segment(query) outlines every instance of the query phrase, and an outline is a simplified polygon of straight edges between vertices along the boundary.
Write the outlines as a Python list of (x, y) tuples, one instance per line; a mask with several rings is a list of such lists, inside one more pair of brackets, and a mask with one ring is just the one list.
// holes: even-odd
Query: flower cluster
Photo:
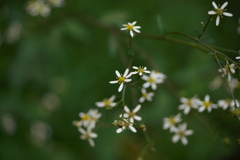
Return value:
[[(179, 141), (180, 139), (183, 144), (183, 145), (187, 145), (188, 144), (188, 140), (187, 140), (186, 136), (192, 135), (193, 134), (193, 130), (189, 130), (187, 129), (187, 125), (186, 121), (185, 123), (177, 124), (180, 123), (182, 120), (180, 112), (179, 114), (178, 114), (174, 116), (168, 117), (163, 119), (164, 123), (163, 121), (163, 128), (164, 130), (169, 129), (170, 132), (174, 134), (172, 138), (172, 142), (175, 143)], [(175, 125), (179, 124), (178, 125), (178, 126)]]
[(79, 115), (79, 117), (82, 119), (78, 121), (73, 121), (73, 126), (74, 124), (77, 128), (78, 126), (78, 130), (82, 135), (79, 137), (82, 139), (86, 139), (88, 140), (90, 145), (93, 147), (95, 146), (95, 144), (93, 140), (93, 138), (97, 138), (98, 135), (91, 131), (95, 128), (96, 124), (96, 123), (101, 116), (101, 114), (100, 112), (99, 114), (97, 109), (91, 109), (86, 113), (80, 112)]
[(64, 5), (65, 1), (63, 0), (31, 0), (27, 2), (27, 4), (26, 9), (29, 14), (33, 16), (42, 15), (40, 16), (46, 17), (50, 14), (51, 10), (51, 7), (62, 7)]
[(231, 82), (231, 75), (235, 73), (236, 66), (232, 63), (233, 64), (229, 64), (228, 60), (227, 62), (226, 60), (226, 65), (222, 68), (219, 69), (219, 72), (223, 72), (222, 73), (223, 78), (225, 76), (227, 76), (229, 82), (230, 80)]

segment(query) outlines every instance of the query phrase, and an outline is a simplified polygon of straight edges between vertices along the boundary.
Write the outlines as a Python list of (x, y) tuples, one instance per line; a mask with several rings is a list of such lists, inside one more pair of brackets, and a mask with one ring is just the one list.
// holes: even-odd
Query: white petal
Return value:
[(78, 131), (83, 134), (87, 133), (86, 132), (83, 128), (78, 128)]
[(109, 98), (109, 101), (113, 102), (116, 97), (117, 96), (113, 95)]
[(134, 118), (135, 120), (140, 121), (143, 119), (139, 116), (136, 116), (135, 114)]
[(191, 108), (189, 107), (187, 107), (186, 109), (185, 107), (184, 114), (188, 114), (189, 113)]
[(228, 17), (232, 17), (233, 15), (232, 14), (227, 12), (223, 12), (223, 16), (224, 15)]
[(140, 29), (142, 27), (140, 26), (134, 26), (135, 29)]
[(136, 21), (135, 21), (130, 24), (133, 25), (134, 25), (138, 22)]
[(212, 4), (216, 10), (217, 8), (218, 10), (218, 7), (214, 1), (213, 0)]
[(148, 88), (150, 85), (150, 83), (148, 82), (144, 83), (143, 86), (144, 88)]
[(152, 83), (151, 87), (154, 91), (155, 90), (157, 89), (157, 85), (154, 83)]
[(172, 142), (175, 143), (180, 139), (180, 136), (177, 134), (175, 134), (172, 138)]
[(130, 109), (126, 106), (124, 106), (124, 108), (125, 112), (129, 113), (130, 111)]
[(131, 125), (130, 124), (129, 128), (132, 132), (136, 133), (137, 132), (135, 128)]
[(127, 30), (129, 28), (121, 28), (121, 30)]
[(117, 76), (117, 77), (121, 77), (120, 73), (116, 70), (115, 72)]
[(118, 92), (121, 92), (123, 88), (123, 85), (125, 84), (121, 83), (118, 89)]
[(208, 96), (207, 94), (204, 99), (205, 102), (209, 102), (210, 98), (209, 94)]
[(133, 111), (135, 113), (139, 111), (141, 107), (140, 103), (139, 105), (136, 106)]
[(202, 105), (198, 110), (199, 112), (203, 112), (205, 109), (204, 105), (203, 107)]
[(131, 68), (138, 70), (138, 67), (134, 66)]
[(131, 37), (134, 37), (134, 34), (132, 30), (130, 30), (130, 33)]
[(220, 22), (220, 16), (217, 16), (216, 21), (216, 26), (218, 26)]
[(188, 143), (188, 141), (186, 137), (182, 137), (181, 140), (184, 145), (187, 145)]
[(145, 100), (144, 96), (143, 98), (142, 96), (139, 100), (140, 103), (143, 103)]
[(110, 81), (109, 83), (113, 84), (118, 83), (118, 80), (114, 80), (116, 81)]
[(120, 133), (124, 130), (122, 128), (118, 128), (116, 131), (118, 133)]
[(128, 82), (132, 81), (130, 80), (132, 79), (126, 79), (123, 81)]
[(91, 147), (95, 147), (95, 144), (93, 140), (92, 139), (88, 139), (89, 143)]
[(192, 135), (193, 134), (193, 130), (187, 130), (185, 133), (185, 135)]
[(224, 9), (228, 4), (228, 2), (225, 2), (221, 7), (221, 9)]
[(211, 15), (216, 15), (216, 12), (214, 11), (209, 11), (208, 14)]
[(129, 69), (127, 68), (124, 73), (123, 76), (124, 77), (126, 77), (129, 71)]
[(95, 133), (90, 133), (90, 137), (95, 138), (97, 138), (99, 136)]
[(146, 81), (150, 80), (149, 79), (149, 77), (145, 75), (144, 74), (141, 78)]
[(138, 33), (140, 33), (140, 31), (135, 28), (133, 28), (134, 31)]
[(98, 107), (104, 107), (105, 105), (105, 103), (103, 102), (97, 102), (94, 104)]

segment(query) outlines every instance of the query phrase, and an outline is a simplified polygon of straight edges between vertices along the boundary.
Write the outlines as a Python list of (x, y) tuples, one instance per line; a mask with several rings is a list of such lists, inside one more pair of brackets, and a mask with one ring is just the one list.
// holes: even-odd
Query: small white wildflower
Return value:
[(92, 132), (92, 128), (90, 127), (88, 127), (87, 130), (85, 130), (82, 128), (78, 128), (79, 131), (82, 135), (80, 137), (82, 140), (87, 139), (91, 147), (94, 147), (95, 145), (94, 140), (93, 142), (93, 138), (97, 138), (98, 135), (97, 134)]
[(133, 122), (129, 121), (125, 120), (127, 119), (124, 119), (120, 120), (115, 120), (114, 123), (115, 124), (119, 127), (116, 131), (118, 133), (120, 133), (126, 129), (130, 129), (132, 132), (136, 133), (137, 131), (133, 126)]
[(176, 126), (175, 125), (180, 122), (182, 121), (181, 114), (180, 113), (175, 116), (173, 116), (166, 118), (163, 119), (163, 128), (164, 130), (169, 129), (170, 129), (170, 132), (173, 132), (176, 128)]
[(210, 96), (208, 95), (206, 95), (203, 102), (202, 103), (198, 110), (199, 112), (203, 112), (206, 108), (208, 111), (208, 112), (212, 112), (210, 111), (214, 108), (215, 110), (217, 107), (217, 105), (212, 103), (210, 100)]
[(179, 124), (178, 128), (177, 128), (174, 130), (175, 134), (172, 138), (172, 142), (175, 143), (179, 141), (181, 138), (181, 142), (184, 144), (182, 145), (186, 145), (188, 144), (188, 140), (187, 140), (186, 136), (192, 135), (193, 134), (193, 130), (187, 130), (187, 124), (185, 123), (181, 124)]
[(138, 29), (142, 28), (140, 26), (136, 26), (134, 25), (138, 22), (135, 21), (134, 22), (122, 25), (125, 27), (120, 29), (123, 30), (129, 30), (130, 32), (131, 37), (134, 37), (134, 32), (132, 31), (138, 32), (136, 33), (140, 33), (140, 31)]
[(157, 84), (163, 83), (166, 77), (163, 73), (160, 73), (155, 71), (151, 71), (151, 72), (150, 76), (144, 75), (142, 77), (143, 80), (148, 81), (144, 83), (143, 86), (145, 88), (147, 88), (151, 86), (152, 89), (155, 90), (157, 89)]
[(133, 74), (129, 73), (129, 69), (127, 68), (122, 76), (117, 70), (115, 72), (117, 76), (117, 80), (113, 81), (110, 81), (111, 84), (119, 83), (120, 85), (118, 89), (118, 92), (121, 92), (123, 88), (123, 85), (126, 83), (131, 81), (131, 79), (127, 79)]
[(212, 4), (214, 8), (214, 12), (213, 10), (208, 12), (209, 15), (217, 15), (216, 22), (216, 26), (218, 26), (220, 22), (220, 18), (223, 18), (223, 15), (228, 17), (232, 17), (233, 15), (230, 13), (226, 12), (225, 13), (226, 9), (224, 9), (228, 4), (228, 2), (225, 2), (220, 8), (220, 4), (218, 7), (214, 1), (213, 0)]
[(114, 107), (117, 103), (113, 102), (115, 100), (116, 96), (114, 95), (112, 96), (108, 99), (104, 99), (103, 101), (94, 103), (97, 104), (95, 105), (101, 108), (102, 107), (106, 107), (106, 109), (110, 109)]
[(124, 114), (124, 118), (126, 118), (130, 120), (130, 122), (134, 122), (134, 119), (138, 121), (141, 121), (142, 118), (141, 117), (136, 115), (136, 111), (137, 112), (141, 109), (141, 105), (140, 104), (138, 105), (131, 111), (130, 110), (127, 106), (124, 106), (124, 111), (127, 113)]
[(235, 68), (236, 68), (234, 64), (232, 62), (231, 66), (227, 60), (226, 62), (226, 66), (225, 64), (224, 68), (221, 68), (217, 71), (222, 72), (223, 72), (222, 75), (223, 76), (229, 76), (227, 77), (229, 82), (230, 80), (231, 82), (231, 74), (235, 73)]
[(224, 109), (225, 110), (230, 107), (232, 110), (234, 107), (235, 106), (239, 106), (239, 104), (240, 104), (238, 100), (222, 99), (224, 100), (219, 100), (218, 102), (218, 106)]
[(229, 83), (230, 88), (232, 92), (236, 89), (239, 88), (240, 88), (240, 80), (239, 82), (238, 78), (232, 78), (230, 82)]
[(142, 103), (146, 100), (151, 101), (152, 101), (152, 97), (154, 96), (154, 93), (152, 92), (147, 93), (146, 89), (144, 88), (141, 89), (142, 95), (142, 97), (140, 97), (139, 102)]
[(49, 15), (51, 10), (50, 6), (47, 4), (42, 0), (31, 0), (33, 1), (29, 1), (27, 5), (26, 9), (29, 14), (33, 16), (41, 15), (41, 16), (45, 17)]
[(132, 74), (139, 74), (141, 76), (146, 73), (150, 73), (151, 72), (147, 70), (147, 67), (138, 66), (140, 67), (132, 66), (134, 67), (131, 67), (137, 71), (132, 72)]
[(181, 110), (185, 110), (183, 111), (185, 115), (186, 114), (187, 114), (189, 113), (191, 108), (197, 109), (201, 103), (201, 102), (198, 98), (194, 96), (194, 97), (189, 99), (184, 97), (180, 98), (180, 101), (184, 104), (182, 104), (178, 107), (180, 111)]
[(85, 127), (90, 127), (94, 128), (96, 123), (101, 116), (101, 114), (100, 112), (99, 114), (97, 109), (91, 109), (87, 112), (89, 113), (86, 113), (80, 112), (79, 115), (81, 119), (81, 122), (74, 121), (74, 125), (79, 126), (77, 127), (81, 127), (82, 124)]

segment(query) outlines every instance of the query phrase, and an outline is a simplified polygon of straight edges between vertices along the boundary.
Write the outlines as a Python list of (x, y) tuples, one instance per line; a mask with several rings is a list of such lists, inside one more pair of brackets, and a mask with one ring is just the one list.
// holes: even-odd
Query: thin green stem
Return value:
[(210, 16), (206, 24), (203, 29), (201, 34), (198, 36), (197, 40), (199, 40), (204, 33), (208, 25), (211, 20), (212, 16)]

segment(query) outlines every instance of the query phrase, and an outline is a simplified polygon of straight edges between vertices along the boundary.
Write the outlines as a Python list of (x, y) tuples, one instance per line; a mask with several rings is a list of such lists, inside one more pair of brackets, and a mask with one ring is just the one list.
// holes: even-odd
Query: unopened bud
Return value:
[(141, 124), (140, 127), (143, 131), (146, 131), (146, 126), (143, 124)]

